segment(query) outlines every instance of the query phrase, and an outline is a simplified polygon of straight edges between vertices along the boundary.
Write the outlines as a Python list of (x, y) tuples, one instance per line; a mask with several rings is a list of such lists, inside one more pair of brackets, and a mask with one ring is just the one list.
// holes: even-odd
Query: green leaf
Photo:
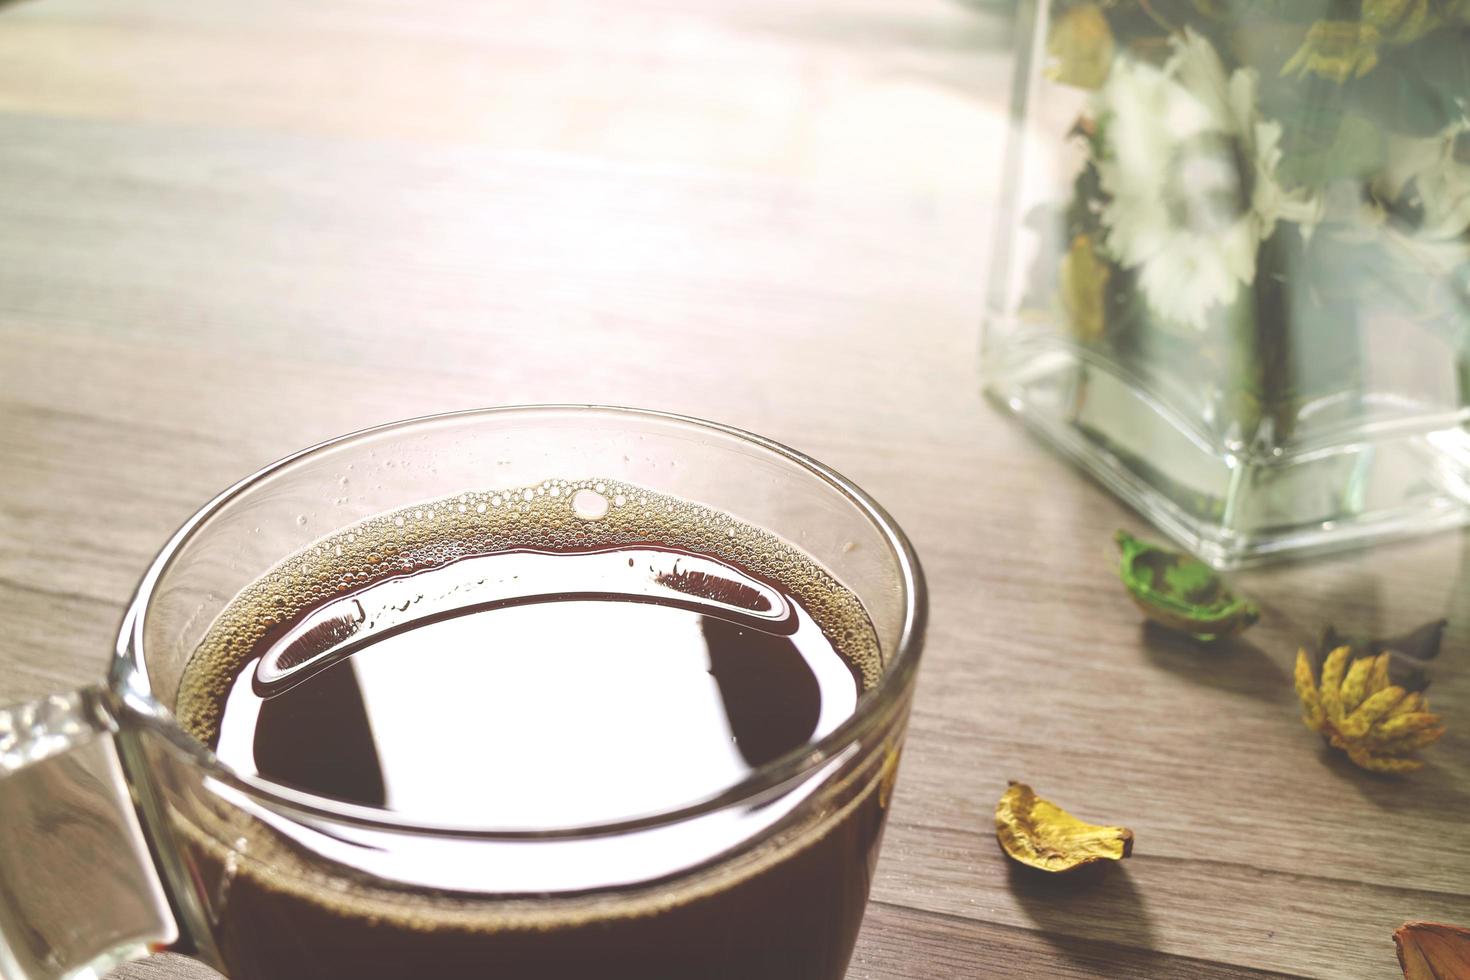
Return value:
[(1168, 628), (1208, 641), (1235, 635), (1259, 620), (1259, 609), (1250, 600), (1235, 596), (1218, 574), (1194, 557), (1139, 540), (1121, 529), (1115, 537), (1123, 555), (1118, 573), (1136, 604), (1151, 619)]
[(1161, 586), (1167, 592), (1180, 597), (1193, 604), (1204, 604), (1214, 601), (1218, 596), (1221, 586), (1220, 579), (1203, 563), (1191, 557), (1164, 564), (1161, 584), (1156, 580), (1155, 587)]

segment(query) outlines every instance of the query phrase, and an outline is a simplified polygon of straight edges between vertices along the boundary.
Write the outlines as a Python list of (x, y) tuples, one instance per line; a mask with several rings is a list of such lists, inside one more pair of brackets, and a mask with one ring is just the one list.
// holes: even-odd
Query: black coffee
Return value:
[[(243, 592), (217, 620), (184, 675), (179, 717), (237, 771), (316, 797), (372, 808), (417, 825), (544, 831), (633, 820), (711, 799), (763, 765), (824, 737), (850, 716), (880, 670), (874, 631), (857, 599), (798, 548), (725, 515), (612, 481), (581, 481), (499, 493), (468, 494), (374, 519), (296, 556)], [(840, 978), (861, 915), (884, 813), (873, 766), (816, 826), (783, 825), (778, 802), (739, 826), (694, 827), (673, 843), (610, 835), (594, 844), (542, 842), (530, 861), (442, 840), (407, 849), (390, 837), (341, 840), (271, 839), (231, 849), (217, 828), (189, 827), (188, 861), (204, 893), (217, 898), (217, 942), (233, 977), (402, 976), (417, 968), (453, 968), (484, 977)], [(490, 902), (471, 893), (545, 896)]]

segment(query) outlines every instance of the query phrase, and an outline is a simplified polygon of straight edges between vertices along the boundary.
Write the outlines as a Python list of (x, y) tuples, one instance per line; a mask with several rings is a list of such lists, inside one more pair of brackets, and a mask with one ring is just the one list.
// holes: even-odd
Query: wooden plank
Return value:
[(952, 980), (957, 977), (1045, 977), (1060, 980), (1103, 977), (1166, 977), (1172, 980), (1265, 980), (1286, 975), (1240, 968), (1099, 942), (1070, 940), (1066, 937), (998, 926), (967, 919), (919, 912), (902, 906), (873, 902), (869, 907), (859, 945), (849, 971), (850, 980)]

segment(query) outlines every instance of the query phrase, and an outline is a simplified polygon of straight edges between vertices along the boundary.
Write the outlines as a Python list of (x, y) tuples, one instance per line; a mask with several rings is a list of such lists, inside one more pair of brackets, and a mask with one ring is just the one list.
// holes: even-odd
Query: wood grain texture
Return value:
[[(807, 450), (868, 488), (912, 535), (931, 580), (932, 628), (898, 794), (852, 978), (1395, 976), (1392, 930), (1407, 918), (1470, 922), (1470, 538), (1457, 533), (1240, 577), (1266, 614), (1241, 644), (1206, 652), (1143, 627), (1113, 577), (1112, 530), (1141, 521), (980, 401), (976, 365), (981, 286), (1011, 56), (1005, 17), (945, 0), (555, 0), (535, 5), (459, 0), (267, 0), (245, 5), (47, 0), (0, 11), (0, 424), (0, 701), (30, 697), (99, 678), (131, 586), (168, 533), (219, 487), (300, 445), (383, 420), (481, 405), (564, 400), (635, 404), (724, 420)], [(1329, 754), (1300, 723), (1290, 688), (1290, 658), (1330, 620), (1347, 630), (1390, 634), (1442, 614), (1451, 620), (1434, 700), (1451, 725), (1426, 771), (1401, 782), (1364, 776)], [(1007, 778), (1022, 778), (1085, 818), (1132, 825), (1139, 841), (1128, 865), (1070, 888), (1014, 875), (994, 845), (989, 813)], [(208, 977), (199, 966), (173, 957), (122, 968), (117, 977)]]

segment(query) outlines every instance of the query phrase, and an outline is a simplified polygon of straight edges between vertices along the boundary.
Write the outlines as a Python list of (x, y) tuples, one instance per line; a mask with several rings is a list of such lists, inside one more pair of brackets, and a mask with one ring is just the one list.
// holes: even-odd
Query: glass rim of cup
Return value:
[[(883, 724), (916, 672), (927, 623), (927, 590), (922, 569), (910, 541), (889, 514), (855, 483), (811, 457), (778, 442), (734, 426), (670, 412), (601, 404), (554, 403), (499, 406), (425, 415), (363, 428), (319, 442), (269, 463), (215, 495), (176, 530), (153, 559), (131, 599), (121, 625), (109, 673), (107, 693), (113, 710), (160, 736), (168, 746), (217, 783), (293, 819), (322, 820), (367, 829), (447, 836), (513, 840), (582, 838), (618, 835), (678, 823), (740, 805), (755, 805), (784, 793), (839, 757), (867, 733)], [(145, 621), (155, 589), (177, 554), (213, 515), (257, 484), (308, 458), (378, 435), (448, 422), (516, 416), (529, 417), (571, 412), (600, 414), (668, 423), (714, 432), (753, 445), (798, 466), (846, 499), (879, 531), (897, 565), (905, 610), (893, 651), (886, 651), (878, 684), (861, 698), (853, 715), (821, 739), (758, 767), (728, 788), (704, 799), (636, 817), (604, 823), (557, 828), (491, 828), (433, 823), (370, 806), (331, 801), (235, 771), (175, 721), (167, 707), (153, 694), (146, 670)]]

